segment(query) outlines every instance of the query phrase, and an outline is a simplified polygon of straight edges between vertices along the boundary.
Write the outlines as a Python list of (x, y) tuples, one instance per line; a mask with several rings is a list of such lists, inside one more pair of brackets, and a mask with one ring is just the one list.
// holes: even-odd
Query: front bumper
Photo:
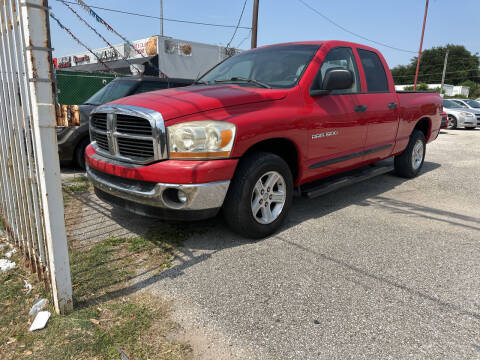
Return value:
[(111, 204), (142, 215), (152, 216), (170, 220), (196, 220), (215, 216), (223, 204), (238, 160), (186, 161), (165, 161), (143, 166), (121, 163), (103, 157), (95, 152), (90, 145), (86, 151), (87, 174), (94, 187), (99, 198)]
[[(94, 187), (115, 196), (145, 205), (176, 210), (202, 210), (216, 208), (221, 208), (231, 181), (223, 181), (200, 184), (175, 184), (155, 183), (144, 181), (121, 178), (104, 173), (87, 166), (87, 174)], [(185, 202), (182, 202), (174, 196), (181, 191), (184, 195)]]
[(477, 126), (477, 118), (473, 116), (472, 117), (460, 116), (460, 124), (458, 124), (465, 127), (469, 127), (474, 128)]

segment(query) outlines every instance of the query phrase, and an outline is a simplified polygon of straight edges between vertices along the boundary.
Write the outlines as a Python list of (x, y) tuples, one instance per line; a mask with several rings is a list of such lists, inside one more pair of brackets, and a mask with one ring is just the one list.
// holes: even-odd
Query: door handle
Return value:
[(355, 107), (354, 111), (357, 112), (363, 112), (367, 111), (368, 107), (367, 109), (367, 106), (361, 105), (359, 105)]
[(392, 102), (388, 104), (388, 108), (391, 109), (396, 109), (398, 106), (398, 104), (394, 102)]

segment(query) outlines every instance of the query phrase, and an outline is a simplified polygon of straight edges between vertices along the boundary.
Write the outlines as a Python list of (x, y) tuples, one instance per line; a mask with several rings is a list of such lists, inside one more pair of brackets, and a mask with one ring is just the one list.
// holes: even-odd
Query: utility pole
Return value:
[(259, 0), (254, 0), (253, 6), (252, 25), (251, 45), (251, 48), (256, 48), (257, 46), (258, 21)]
[(441, 93), (442, 95), (444, 85), (446, 70), (448, 58), (449, 53), (449, 49), (447, 49), (444, 61), (444, 64), (442, 76), (441, 85), (440, 90), (441, 88)]
[(424, 16), (423, 25), (422, 31), (420, 44), (418, 57), (417, 60), (417, 64), (415, 77), (414, 84), (414, 90), (416, 90), (417, 86), (418, 75), (421, 58), (422, 48), (426, 22), (427, 17), (429, 0), (426, 0), (425, 12)]
[(163, 11), (163, 0), (160, 0), (160, 36), (163, 37), (164, 35), (164, 28)]

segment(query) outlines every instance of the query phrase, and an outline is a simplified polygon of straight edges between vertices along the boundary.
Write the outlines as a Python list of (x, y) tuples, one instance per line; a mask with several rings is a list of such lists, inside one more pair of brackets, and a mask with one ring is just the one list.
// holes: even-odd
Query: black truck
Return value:
[(133, 76), (127, 77), (117, 78), (97, 92), (83, 104), (79, 106), (80, 120), (80, 126), (74, 127), (57, 127), (57, 140), (60, 160), (62, 164), (71, 164), (82, 169), (86, 168), (84, 157), (85, 149), (90, 142), (89, 133), (89, 114), (98, 106), (120, 98), (136, 94), (152, 91), (176, 87), (188, 86), (192, 84), (194, 80), (169, 78), (167, 79), (150, 76)]

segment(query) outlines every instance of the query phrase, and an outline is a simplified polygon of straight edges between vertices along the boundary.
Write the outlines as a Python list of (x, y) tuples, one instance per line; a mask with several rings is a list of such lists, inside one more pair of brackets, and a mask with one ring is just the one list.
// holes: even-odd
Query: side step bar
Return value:
[(394, 165), (373, 165), (366, 168), (362, 168), (361, 170), (356, 170), (349, 172), (345, 175), (334, 179), (328, 178), (316, 182), (312, 184), (308, 184), (301, 188), (301, 194), (309, 198), (314, 198), (353, 184), (390, 172), (394, 170)]

